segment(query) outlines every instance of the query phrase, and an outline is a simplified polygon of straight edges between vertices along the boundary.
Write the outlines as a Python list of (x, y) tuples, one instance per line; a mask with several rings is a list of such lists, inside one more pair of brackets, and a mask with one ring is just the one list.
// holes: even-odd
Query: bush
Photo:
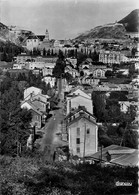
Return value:
[[(138, 167), (124, 167), (126, 168), (116, 166), (112, 166), (102, 167), (99, 165), (91, 164), (93, 165), (87, 164), (82, 164), (74, 165), (67, 162), (63, 163), (58, 162), (56, 163), (51, 163), (43, 164), (34, 158), (14, 158), (16, 159), (11, 158), (11, 164), (6, 165), (6, 159), (3, 158), (3, 163), (6, 167), (1, 166), (0, 175), (3, 179), (2, 184), (2, 194), (7, 195), (12, 195), (16, 194), (23, 195), (48, 195), (52, 194), (67, 195), (89, 195), (98, 194), (104, 195), (109, 194), (107, 195), (114, 194), (137, 194), (138, 186)], [(125, 187), (118, 187), (115, 185), (116, 181), (126, 181), (132, 181), (133, 185), (127, 188)]]

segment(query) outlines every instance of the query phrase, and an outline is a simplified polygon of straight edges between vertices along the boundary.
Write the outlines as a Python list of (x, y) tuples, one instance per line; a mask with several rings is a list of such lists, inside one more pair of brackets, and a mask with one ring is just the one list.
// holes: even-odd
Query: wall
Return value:
[(24, 90), (24, 99), (27, 99), (25, 100), (30, 99), (30, 96), (28, 96), (32, 93), (34, 94), (32, 95), (37, 95), (37, 94), (42, 92), (42, 90), (38, 88), (32, 87), (30, 87)]
[[(93, 154), (96, 152), (97, 152), (97, 143), (98, 145), (97, 136), (97, 126), (94, 124), (85, 119), (82, 118), (76, 122), (70, 125), (69, 130), (69, 148), (72, 154), (74, 155), (78, 155), (79, 157), (83, 157), (84, 155), (84, 142), (85, 144), (85, 156)], [(77, 130), (78, 126), (80, 129), (80, 135), (77, 135)], [(80, 144), (77, 144), (76, 141), (77, 138), (80, 138)], [(77, 150), (77, 146), (78, 147), (80, 148), (80, 152), (78, 154)], [(90, 129), (90, 133), (88, 135), (87, 133), (87, 129)]]
[(35, 125), (39, 128), (41, 128), (41, 116), (32, 110), (31, 109), (32, 116), (32, 120), (31, 125), (34, 126)]
[(68, 115), (70, 111), (73, 107), (74, 109), (79, 107), (80, 106), (85, 106), (85, 107), (89, 113), (90, 112), (92, 115), (93, 113), (93, 107), (92, 100), (79, 96), (78, 96), (74, 98), (72, 98), (67, 100), (67, 113)]

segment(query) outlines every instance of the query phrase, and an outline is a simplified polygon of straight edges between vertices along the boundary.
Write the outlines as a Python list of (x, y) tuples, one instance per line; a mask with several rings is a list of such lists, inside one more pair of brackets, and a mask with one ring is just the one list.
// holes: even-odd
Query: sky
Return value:
[(113, 22), (118, 21), (127, 15), (132, 11), (139, 8), (138, 0), (0, 0), (0, 21), (6, 25), (15, 25), (25, 29), (33, 31), (36, 35), (41, 35), (45, 34), (45, 30), (48, 29), (50, 39), (65, 39), (74, 38), (81, 33), (91, 29), (97, 26)]

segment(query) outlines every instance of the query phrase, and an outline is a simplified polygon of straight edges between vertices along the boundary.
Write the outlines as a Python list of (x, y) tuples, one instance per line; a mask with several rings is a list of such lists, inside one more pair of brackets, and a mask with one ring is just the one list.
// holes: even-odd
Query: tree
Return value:
[(84, 77), (84, 72), (82, 70), (80, 73), (81, 78), (83, 75)]
[(99, 53), (95, 52), (97, 51), (95, 49), (93, 53), (92, 52), (92, 57), (91, 57), (93, 61), (99, 61)]
[(64, 79), (65, 77), (68, 83), (69, 83), (73, 81), (73, 78), (71, 74), (67, 72), (64, 74)]
[(6, 90), (5, 89), (0, 98), (1, 99), (0, 103), (1, 113), (0, 117), (1, 117), (0, 123), (1, 122), (0, 126), (1, 128), (1, 154), (5, 154), (14, 155), (19, 151), (19, 146), (24, 148), (26, 144), (27, 138), (29, 135), (29, 130), (31, 118), (32, 118), (31, 115), (30, 111), (25, 110), (20, 108), (20, 100), (22, 95), (18, 88), (18, 86), (14, 83), (8, 90), (9, 91)]
[(120, 91), (112, 91), (110, 94), (109, 99), (113, 100), (112, 99), (114, 100), (121, 101), (127, 101), (127, 98), (128, 92)]
[(114, 75), (113, 71), (107, 70), (105, 73), (105, 77), (113, 77)]
[(54, 52), (52, 48), (51, 52), (51, 56), (54, 56)]
[(97, 118), (98, 122), (103, 122), (105, 121), (107, 116), (106, 105), (106, 97), (104, 93), (98, 92), (93, 92), (92, 95), (93, 104), (94, 108), (94, 116)]
[(48, 49), (47, 54), (47, 56), (50, 56), (50, 49)]
[(53, 74), (56, 78), (60, 78), (62, 75), (63, 73), (64, 75), (64, 70), (66, 65), (65, 62), (63, 52), (62, 53), (60, 49), (59, 53), (58, 60), (57, 58), (56, 65), (53, 70)]
[(33, 55), (35, 56), (39, 55), (37, 53), (37, 49), (35, 48), (33, 48)]

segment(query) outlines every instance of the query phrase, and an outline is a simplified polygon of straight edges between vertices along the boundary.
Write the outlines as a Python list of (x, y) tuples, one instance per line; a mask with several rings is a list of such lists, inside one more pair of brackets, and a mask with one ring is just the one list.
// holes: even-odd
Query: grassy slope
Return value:
[[(58, 194), (67, 195), (71, 194), (75, 195), (82, 194), (80, 195), (105, 194), (122, 194), (120, 193), (127, 194), (137, 194), (137, 168), (131, 168), (109, 167), (102, 167), (99, 165), (88, 165), (90, 164), (78, 165), (76, 166), (67, 162), (63, 163), (58, 162), (56, 163), (52, 163), (42, 162), (42, 160), (37, 158), (22, 158), (0, 157), (0, 161), (1, 167), (0, 171), (1, 183), (1, 194), (10, 195), (14, 194), (23, 195), (29, 195)], [(115, 184), (116, 181), (122, 181), (129, 180), (133, 182), (133, 187), (116, 187)]]

